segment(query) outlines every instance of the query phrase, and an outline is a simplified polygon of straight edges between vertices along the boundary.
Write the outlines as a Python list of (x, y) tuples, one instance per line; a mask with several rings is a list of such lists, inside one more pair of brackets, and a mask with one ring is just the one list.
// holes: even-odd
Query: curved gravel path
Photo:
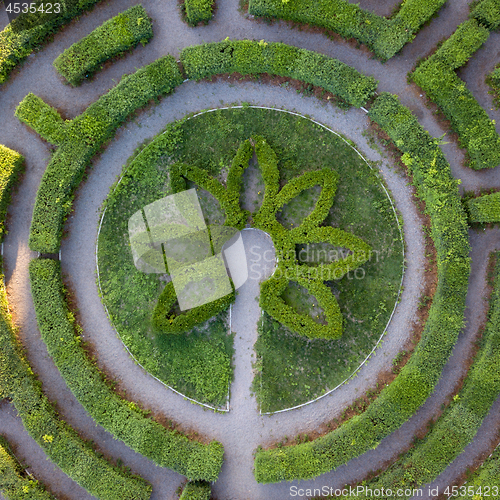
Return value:
[[(252, 451), (258, 444), (320, 428), (321, 423), (334, 417), (371, 385), (380, 371), (391, 366), (392, 359), (405, 343), (420, 294), (424, 248), (418, 220), (406, 181), (391, 170), (389, 162), (384, 161), (382, 171), (404, 218), (409, 261), (402, 300), (385, 341), (357, 378), (317, 403), (295, 411), (269, 417), (258, 416), (249, 389), (251, 377), (249, 352), (255, 327), (235, 324), (234, 329), (248, 331), (236, 345), (238, 360), (229, 415), (214, 414), (184, 401), (147, 375), (130, 360), (109, 324), (99, 300), (95, 283), (93, 252), (98, 217), (96, 211), (128, 156), (143, 139), (153, 136), (168, 122), (181, 117), (187, 112), (242, 101), (297, 110), (339, 131), (357, 143), (361, 151), (371, 159), (379, 159), (378, 154), (369, 148), (362, 133), (368, 122), (362, 111), (353, 109), (345, 112), (285, 89), (249, 83), (235, 85), (188, 82), (154, 108), (120, 129), (115, 139), (95, 163), (88, 180), (78, 191), (74, 214), (68, 223), (69, 235), (62, 246), (62, 266), (74, 285), (86, 335), (95, 346), (99, 363), (120, 380), (128, 395), (156, 411), (208, 437), (219, 439), (225, 444), (227, 461), (213, 490), (219, 499), (282, 499), (288, 497), (289, 484), (257, 485), (251, 473)], [(406, 72), (442, 38), (451, 34), (468, 15), (467, 1), (461, 0), (445, 6), (440, 17), (421, 31), (414, 43), (405, 47), (400, 55), (383, 65), (364, 51), (355, 49), (346, 43), (332, 42), (322, 35), (291, 29), (284, 23), (268, 25), (247, 20), (238, 12), (236, 1), (218, 0), (217, 16), (208, 26), (190, 29), (181, 22), (174, 2), (143, 0), (143, 5), (154, 20), (155, 36), (150, 44), (108, 67), (92, 81), (75, 90), (63, 85), (50, 64), (59, 53), (107, 19), (135, 2), (128, 0), (112, 0), (100, 6), (58, 35), (41, 53), (31, 56), (20, 71), (0, 89), (2, 127), (0, 142), (21, 152), (27, 159), (27, 171), (9, 212), (9, 233), (5, 242), (5, 266), (9, 297), (30, 362), (42, 381), (48, 397), (57, 402), (63, 417), (86, 437), (98, 443), (105, 453), (117, 458), (154, 484), (153, 499), (171, 499), (182, 479), (179, 475), (158, 467), (133, 452), (95, 425), (68, 390), (48, 355), (37, 330), (29, 289), (27, 264), (35, 255), (26, 248), (34, 196), (50, 153), (49, 147), (16, 120), (13, 114), (16, 105), (30, 90), (57, 107), (65, 117), (72, 118), (81, 112), (125, 73), (150, 62), (166, 53), (177, 55), (181, 47), (226, 38), (250, 38), (280, 41), (324, 53), (337, 58), (380, 80), (379, 91), (397, 92), (403, 103), (414, 111), (422, 125), (435, 137), (445, 133), (416, 87), (406, 85)], [(463, 364), (471, 350), (471, 341), (484, 317), (484, 275), (488, 252), (498, 247), (498, 232), (488, 231), (484, 234), (472, 234), (472, 272), (467, 303), (467, 324), (435, 393), (411, 420), (381, 443), (379, 447), (315, 481), (301, 482), (301, 486), (338, 486), (360, 479), (405, 448), (419, 429), (436, 413), (463, 374)], [(451, 141), (442, 147), (456, 176), (462, 179), (462, 188), (500, 187), (499, 169), (478, 173), (462, 167), (463, 152)], [(489, 55), (500, 49), (499, 37), (492, 34), (485, 49), (480, 50), (461, 74), (482, 104), (486, 107), (489, 99), (479, 81)], [(16, 439), (33, 461), (33, 469), (43, 479), (45, 461), (39, 459), (41, 452), (24, 431), (15, 430)], [(487, 418), (466, 458), (472, 461), (488, 443), (480, 438), (498, 428), (498, 420)], [(55, 484), (70, 499), (91, 498), (69, 480), (47, 479), (48, 484)], [(444, 482), (459, 474), (462, 456), (443, 475)], [(491, 118), (500, 119), (500, 112), (488, 110)]]

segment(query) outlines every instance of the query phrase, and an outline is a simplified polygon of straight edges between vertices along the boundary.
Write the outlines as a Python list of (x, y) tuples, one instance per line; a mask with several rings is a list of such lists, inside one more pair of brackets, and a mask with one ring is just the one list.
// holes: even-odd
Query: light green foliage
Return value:
[(2, 241), (5, 234), (6, 234), (5, 225), (5, 218), (8, 206), (11, 199), (11, 191), (19, 175), (24, 170), (24, 158), (18, 153), (0, 144), (0, 242)]
[(8, 443), (3, 437), (0, 437), (0, 493), (8, 500), (55, 500), (53, 496), (45, 490), (42, 484), (28, 476), (22, 468), (12, 452)]
[(429, 99), (436, 103), (450, 121), (453, 129), (458, 133), (461, 145), (467, 149), (470, 161), (469, 166), (475, 169), (492, 168), (497, 166), (500, 162), (500, 137), (496, 132), (494, 124), (461, 79), (455, 74), (454, 70), (464, 65), (489, 37), (489, 31), (474, 18), (461, 24), (455, 32), (443, 45), (438, 51), (418, 66), (411, 77), (426, 93)]
[(57, 110), (50, 106), (37, 96), (30, 92), (23, 100), (16, 109), (15, 115), (18, 119), (37, 132), (43, 138), (47, 141), (56, 145), (60, 145), (64, 142), (66, 125), (71, 122), (65, 122), (61, 117)]
[(426, 210), (432, 221), (432, 237), (437, 251), (438, 285), (421, 340), (410, 359), (393, 382), (382, 391), (380, 395), (363, 414), (354, 417), (337, 429), (316, 440), (298, 445), (258, 452), (255, 461), (255, 476), (258, 481), (264, 483), (298, 479), (310, 479), (335, 468), (377, 446), (382, 439), (399, 427), (421, 406), (433, 391), (440, 377), (442, 369), (450, 355), (462, 327), (470, 266), (468, 254), (469, 250), (466, 216), (461, 205), (457, 182), (452, 176), (449, 165), (436, 142), (421, 126), (408, 109), (401, 105), (396, 97), (389, 94), (381, 94), (375, 101), (370, 110), (369, 116), (387, 133), (403, 154), (403, 160), (411, 171), (418, 194), (426, 203)]
[[(48, 21), (23, 31), (15, 31), (10, 24), (0, 33), (0, 84), (5, 82), (8, 78), (12, 70), (35, 50), (38, 46), (43, 44), (50, 35), (58, 31), (60, 27), (66, 24), (74, 18), (87, 10), (91, 9), (100, 0), (80, 0), (77, 2), (72, 1), (68, 3), (71, 6), (60, 15), (49, 15)], [(38, 5), (48, 3), (44, 0), (32, 0)]]
[(471, 222), (488, 223), (496, 223), (500, 222), (500, 192), (482, 196), (472, 199), (467, 202), (467, 206), (469, 213), (469, 219)]
[(192, 79), (198, 79), (210, 77), (217, 74), (238, 72), (244, 75), (265, 73), (281, 76), (294, 78), (325, 89), (340, 97), (351, 105), (358, 107), (363, 106), (374, 94), (378, 82), (372, 77), (368, 77), (347, 65), (337, 60), (321, 54), (279, 43), (245, 40), (225, 41), (189, 47), (181, 51), (181, 61), (188, 77)]
[(500, 26), (500, 0), (482, 0), (475, 8), (471, 15), (490, 30), (497, 30)]
[(151, 22), (144, 8), (140, 4), (132, 7), (109, 20), (104, 23), (78, 42), (72, 45), (57, 57), (53, 64), (56, 70), (72, 85), (77, 86), (84, 80), (100, 69), (102, 64), (108, 60), (134, 48), (140, 43), (145, 44), (152, 38), (153, 34)]
[[(107, 385), (102, 374), (86, 355), (80, 344), (81, 340), (75, 331), (75, 321), (73, 315), (68, 311), (62, 289), (60, 262), (48, 259), (35, 259), (30, 262), (30, 282), (37, 320), (41, 335), (51, 356), (68, 386), (79, 402), (94, 419), (116, 438), (121, 440), (129, 447), (152, 460), (160, 466), (169, 468), (186, 476), (190, 479), (216, 480), (223, 460), (223, 446), (213, 440), (208, 446), (191, 440), (176, 431), (169, 430), (147, 417), (137, 406), (122, 399)], [(92, 386), (92, 392), (87, 389)]]
[(205, 482), (188, 482), (184, 488), (180, 497), (179, 500), (210, 500), (211, 492), (211, 488), (209, 483)]
[(367, 45), (380, 59), (385, 60), (389, 59), (399, 52), (403, 46), (414, 38), (415, 34), (444, 4), (446, 0), (408, 0), (404, 1), (398, 13), (390, 19), (375, 15), (369, 11), (361, 9), (358, 5), (344, 0), (320, 0), (313, 2), (309, 0), (294, 0), (290, 1), (276, 0), (249, 0), (249, 13), (256, 16), (271, 17), (312, 25), (336, 32), (346, 39), (353, 38)]
[[(104, 142), (113, 136), (116, 130), (133, 111), (145, 105), (152, 99), (170, 92), (182, 82), (182, 77), (173, 56), (165, 56), (139, 70), (133, 74), (124, 76), (118, 85), (88, 107), (86, 111), (66, 125), (66, 139), (52, 157), (43, 176), (37, 194), (30, 231), (29, 245), (31, 249), (43, 253), (57, 253), (59, 249), (63, 222), (71, 208), (73, 192), (80, 182), (84, 172), (92, 157), (100, 148)], [(22, 100), (20, 109), (25, 105)]]
[(202, 22), (205, 24), (209, 22), (213, 14), (213, 10), (214, 0), (185, 0), (184, 6), (185, 6), (186, 15), (188, 22), (191, 26), (195, 26)]
[[(108, 461), (96, 454), (88, 442), (84, 442), (70, 426), (58, 418), (53, 406), (42, 392), (41, 384), (36, 378), (23, 355), (21, 346), (16, 339), (9, 312), (3, 277), (0, 278), (0, 398), (11, 398), (26, 430), (44, 451), (50, 460), (64, 472), (92, 495), (102, 500), (148, 500), (151, 493), (151, 486), (140, 478), (131, 476), (118, 467), (111, 465)], [(88, 391), (89, 378), (85, 383)]]

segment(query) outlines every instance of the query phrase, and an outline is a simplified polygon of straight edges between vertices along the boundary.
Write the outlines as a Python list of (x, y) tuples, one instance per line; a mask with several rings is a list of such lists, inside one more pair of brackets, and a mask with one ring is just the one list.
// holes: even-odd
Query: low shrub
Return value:
[(29, 93), (18, 106), (15, 112), (15, 116), (21, 121), (37, 132), (42, 138), (51, 143), (57, 145), (61, 145), (65, 139), (66, 124), (71, 122), (65, 122), (61, 117), (57, 110), (47, 104), (39, 97), (31, 93)]
[(346, 39), (354, 38), (368, 46), (381, 60), (388, 60), (401, 50), (403, 46), (414, 38), (415, 34), (444, 4), (446, 0), (407, 0), (403, 2), (400, 11), (390, 20), (362, 9), (357, 5), (344, 0), (322, 0), (312, 3), (307, 0), (284, 1), (280, 0), (249, 0), (249, 13), (256, 16), (277, 18), (316, 26), (336, 32)]
[(432, 221), (432, 236), (437, 252), (438, 284), (421, 340), (410, 359), (390, 386), (386, 387), (365, 412), (352, 418), (337, 429), (313, 441), (297, 445), (257, 452), (255, 462), (255, 476), (258, 482), (267, 483), (285, 480), (308, 479), (316, 477), (339, 466), (377, 446), (383, 438), (401, 426), (421, 406), (434, 390), (463, 325), (465, 304), (470, 268), (467, 220), (460, 200), (457, 181), (452, 177), (450, 168), (436, 141), (420, 125), (410, 111), (399, 103), (397, 97), (385, 93), (377, 97), (369, 112), (370, 118), (381, 126), (403, 154), (402, 158), (410, 171), (419, 196), (426, 204), (426, 210)]
[(456, 31), (435, 54), (421, 64), (411, 75), (412, 80), (425, 91), (429, 99), (436, 103), (450, 121), (452, 129), (458, 133), (461, 146), (467, 149), (470, 161), (469, 166), (475, 169), (492, 168), (497, 166), (500, 162), (500, 137), (496, 132), (494, 122), (490, 120), (487, 114), (467, 88), (465, 83), (455, 74), (454, 70), (466, 63), (474, 52), (488, 39), (489, 34), (488, 30), (474, 19), (470, 19), (458, 27)]
[[(60, 27), (68, 23), (75, 17), (92, 8), (92, 7), (101, 0), (78, 0), (77, 2), (65, 0), (67, 7), (59, 16), (49, 15), (43, 24), (38, 24), (29, 29), (18, 31), (10, 24), (0, 33), (0, 84), (5, 82), (14, 68), (23, 61), (38, 47), (44, 43), (50, 35), (58, 31)], [(33, 3), (39, 4), (46, 3), (45, 0), (33, 0)]]
[[(169, 430), (149, 418), (133, 403), (121, 399), (106, 383), (103, 375), (85, 354), (80, 344), (81, 340), (75, 332), (75, 321), (73, 316), (68, 310), (63, 293), (60, 265), (58, 261), (47, 259), (36, 259), (31, 261), (29, 265), (31, 289), (38, 324), (42, 338), (46, 344), (48, 351), (68, 386), (76, 398), (97, 423), (101, 425), (116, 438), (121, 440), (132, 449), (150, 459), (162, 467), (166, 467), (186, 476), (190, 479), (213, 481), (217, 479), (223, 459), (223, 448), (220, 443), (213, 441), (207, 445), (192, 441), (178, 432)], [(90, 385), (93, 391), (87, 390)]]
[(24, 170), (24, 158), (18, 153), (0, 144), (0, 243), (6, 233), (6, 232), (4, 223), (8, 206), (10, 202), (12, 188), (17, 180), (19, 175)]
[[(145, 105), (152, 99), (170, 92), (184, 80), (173, 56), (165, 56), (130, 75), (124, 76), (117, 86), (88, 107), (86, 111), (66, 125), (66, 139), (52, 157), (42, 178), (35, 202), (29, 240), (30, 249), (43, 253), (58, 253), (64, 220), (71, 208), (73, 192), (80, 182), (92, 156), (96, 153), (105, 141), (112, 137), (116, 130), (133, 111)], [(20, 103), (20, 109), (25, 105), (24, 100)]]
[(492, 194), (482, 196), (472, 199), (467, 202), (467, 208), (469, 212), (469, 219), (471, 222), (486, 223), (496, 223), (500, 222), (500, 191)]
[(8, 443), (4, 438), (0, 437), (0, 491), (7, 500), (55, 500), (55, 498), (37, 481), (29, 477), (23, 469), (12, 452)]
[(185, 0), (184, 6), (188, 23), (192, 26), (197, 26), (201, 22), (207, 24), (213, 16), (213, 10), (214, 0)]
[(84, 79), (89, 77), (101, 68), (101, 64), (136, 47), (140, 43), (145, 44), (152, 38), (153, 34), (151, 22), (144, 8), (140, 4), (132, 7), (109, 20), (104, 23), (78, 42), (72, 45), (57, 57), (53, 64), (56, 70), (70, 83), (75, 86), (79, 85)]
[(496, 30), (500, 27), (500, 4), (499, 0), (481, 0), (472, 12), (472, 16), (484, 25), (491, 31)]
[(209, 483), (205, 482), (197, 481), (199, 482), (188, 482), (184, 488), (180, 497), (179, 500), (210, 500), (211, 494), (211, 488)]
[(280, 76), (294, 78), (325, 89), (340, 97), (352, 106), (361, 107), (373, 96), (377, 86), (377, 82), (374, 78), (363, 75), (353, 68), (337, 60), (321, 54), (279, 43), (245, 40), (225, 41), (205, 44), (186, 48), (181, 52), (181, 61), (189, 79), (209, 78), (218, 74), (236, 72), (245, 75), (267, 73)]

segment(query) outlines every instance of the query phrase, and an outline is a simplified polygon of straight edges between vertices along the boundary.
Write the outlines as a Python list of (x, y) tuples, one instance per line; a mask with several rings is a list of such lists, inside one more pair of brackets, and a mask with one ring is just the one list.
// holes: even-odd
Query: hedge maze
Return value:
[[(402, 61), (400, 52), (410, 42), (418, 45), (421, 28), (438, 29), (446, 0), (405, 0), (386, 19), (345, 0), (249, 0), (248, 18), (235, 24), (243, 31), (258, 18), (290, 21), (331, 32), (365, 45), (376, 58), (374, 77), (334, 57), (287, 43), (220, 36), (216, 21), (201, 29), (213, 16), (213, 1), (187, 0), (180, 7), (190, 27), (153, 16), (155, 6), (147, 0), (111, 17), (73, 45), (66, 45), (49, 67), (71, 84), (63, 89), (71, 96), (83, 91), (95, 96), (83, 112), (65, 121), (64, 108), (45, 86), (21, 86), (23, 96), (0, 111), (8, 124), (22, 124), (40, 136), (49, 153), (32, 205), (24, 271), (29, 289), (28, 307), (13, 292), (18, 284), (9, 278), (17, 263), (2, 245), (12, 245), (19, 230), (14, 223), (26, 183), (33, 175), (33, 150), (15, 142), (15, 134), (0, 135), (0, 190), (0, 238), (5, 276), (0, 276), (0, 397), (12, 403), (27, 433), (57, 467), (95, 498), (106, 500), (147, 500), (157, 487), (105, 453), (62, 418), (30, 364), (34, 348), (21, 342), (27, 308), (32, 311), (41, 339), (56, 370), (82, 408), (100, 428), (156, 466), (180, 474), (175, 499), (198, 500), (227, 497), (231, 480), (224, 464), (235, 450), (225, 448), (226, 415), (208, 413), (219, 440), (191, 429), (193, 405), (184, 400), (185, 429), (176, 431), (174, 424), (119, 393), (83, 345), (85, 333), (63, 280), (66, 257), (57, 260), (79, 188), (92, 173), (91, 166), (130, 120), (142, 120), (166, 95), (168, 107), (179, 98), (174, 91), (188, 81), (182, 91), (217, 82), (218, 88), (238, 87), (242, 98), (233, 109), (243, 116), (249, 109), (240, 80), (251, 81), (266, 93), (265, 81), (321, 98), (332, 94), (346, 116), (361, 116), (367, 129), (375, 132), (410, 181), (423, 216), (428, 218), (427, 234), (434, 246), (435, 285), (414, 347), (389, 383), (377, 384), (377, 394), (356, 414), (308, 438), (274, 442), (264, 430), (261, 445), (253, 453), (253, 477), (243, 479), (251, 498), (274, 498), (289, 491), (289, 485), (265, 486), (271, 483), (322, 478), (338, 482), (345, 464), (370, 462), (368, 452), (382, 453), (379, 444), (418, 416), (432, 396), (443, 402), (440, 412), (431, 414), (432, 424), (396, 457), (388, 457), (378, 474), (356, 478), (358, 484), (387, 493), (380, 498), (412, 498), (405, 488), (420, 488), (437, 481), (477, 437), (500, 396), (500, 247), (488, 248), (489, 262), (479, 264), (485, 269), (487, 297), (467, 297), (473, 281), (471, 243), (495, 231), (500, 220), (500, 186), (497, 169), (500, 162), (500, 141), (495, 122), (457, 74), (500, 26), (499, 0), (472, 1), (467, 19), (462, 14), (452, 35), (416, 61), (408, 76), (444, 114), (465, 153), (464, 165), (451, 165), (441, 147), (444, 142), (423, 128), (420, 114), (409, 109), (407, 96), (386, 92), (383, 62), (390, 73)], [(128, 209), (143, 210), (138, 172), (151, 181), (151, 193), (173, 194), (195, 187), (201, 200), (225, 221), (218, 226), (240, 231), (251, 226), (270, 235), (277, 256), (275, 274), (260, 283), (260, 325), (277, 334), (279, 324), (289, 338), (303, 338), (308, 344), (328, 347), (342, 338), (348, 315), (333, 282), (368, 262), (374, 248), (353, 230), (331, 224), (332, 209), (352, 202), (341, 189), (341, 169), (329, 166), (301, 168), (291, 162), (292, 153), (273, 139), (253, 132), (241, 140), (232, 140), (245, 126), (216, 110), (212, 135), (205, 129), (203, 146), (225, 139), (223, 160), (203, 163), (182, 150), (197, 114), (174, 121), (177, 110), (173, 104), (161, 133), (143, 143), (128, 162), (103, 207), (99, 233), (108, 209), (114, 218), (122, 195), (131, 201)], [(202, 396), (190, 399), (216, 411), (226, 397), (230, 411), (242, 411), (232, 407), (233, 373), (234, 310), (240, 295), (231, 281), (232, 293), (181, 314), (173, 281), (165, 280), (152, 307), (153, 349), (185, 337), (192, 342), (202, 342), (211, 366), (195, 348), (180, 371), (181, 386)], [(22, 16), (0, 31), (0, 84), (14, 85), (23, 78), (23, 70), (12, 73), (30, 54), (43, 48), (60, 29), (94, 7), (105, 9), (97, 0), (65, 1), (60, 17), (41, 14), (42, 23)], [(182, 44), (177, 53), (161, 50), (139, 68), (132, 68), (106, 92), (95, 95), (92, 82), (74, 89), (99, 70), (106, 77), (106, 63), (149, 41), (172, 23), (183, 34), (207, 29), (209, 43)], [(0, 492), (6, 499), (56, 499), (50, 480), (44, 485), (25, 470), (14, 446), (0, 436)], [(487, 444), (489, 457), (463, 483), (465, 470), (454, 469), (454, 482), (443, 495), (482, 498), (500, 487), (498, 427)], [(435, 392), (466, 332), (469, 301), (477, 308), (487, 302), (486, 312), (467, 361), (462, 379), (448, 399)], [(298, 254), (302, 245), (321, 245), (343, 250), (344, 259), (312, 266), (300, 264)], [(292, 283), (313, 298), (322, 315), (321, 322), (289, 305), (286, 296)], [(315, 192), (314, 204), (300, 222), (286, 228), (285, 208)], [(299, 109), (293, 126), (298, 137), (305, 134), (305, 120)], [(213, 251), (225, 233), (209, 225)], [(376, 182), (380, 165), (359, 155), (375, 173), (365, 182)], [(255, 208), (243, 205), (244, 192), (255, 190)], [(500, 79), (497, 68), (487, 79), (496, 93)], [(272, 24), (262, 29), (293, 35), (294, 31)], [(488, 168), (491, 173), (486, 186), (476, 171)], [(105, 306), (109, 289), (99, 283), (99, 294)], [(251, 360), (254, 375), (262, 371), (261, 359)], [(205, 372), (218, 379), (203, 390)], [(477, 191), (465, 195), (460, 177)], [(250, 171), (257, 172), (260, 189), (249, 180)], [(271, 418), (298, 418), (294, 411)], [(122, 232), (127, 223), (120, 220), (115, 229)], [(355, 152), (353, 141), (340, 136)], [(348, 45), (333, 39), (331, 47)], [(357, 67), (367, 58), (360, 52)], [(380, 211), (393, 209), (380, 203)], [(150, 286), (146, 278), (138, 287)], [(110, 323), (117, 319), (113, 308)], [(300, 140), (291, 149), (301, 149)]]

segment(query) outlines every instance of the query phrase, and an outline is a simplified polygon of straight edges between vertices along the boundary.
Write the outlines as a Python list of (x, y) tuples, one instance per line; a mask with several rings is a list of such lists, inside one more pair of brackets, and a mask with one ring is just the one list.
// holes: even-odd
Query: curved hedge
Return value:
[(145, 44), (153, 37), (152, 24), (145, 9), (139, 3), (105, 22), (88, 35), (69, 47), (54, 60), (53, 64), (58, 73), (74, 86), (79, 85), (84, 79), (89, 77), (101, 68), (101, 64), (112, 58), (131, 50), (140, 43)]
[[(104, 142), (113, 136), (116, 130), (133, 111), (145, 105), (152, 99), (170, 92), (184, 80), (173, 56), (165, 56), (137, 71), (133, 74), (124, 76), (119, 83), (106, 94), (89, 106), (85, 112), (66, 124), (66, 139), (60, 146), (52, 157), (43, 176), (37, 193), (30, 230), (29, 245), (30, 249), (42, 253), (55, 253), (59, 251), (63, 223), (71, 208), (74, 191), (81, 181), (84, 172), (94, 154), (98, 152)], [(29, 95), (19, 104), (18, 111), (24, 118), (30, 115), (30, 103), (34, 108), (31, 112), (35, 114), (39, 102)]]
[(368, 46), (380, 59), (385, 60), (389, 59), (399, 52), (406, 44), (414, 39), (416, 32), (445, 4), (447, 0), (407, 0), (403, 2), (397, 14), (390, 19), (376, 15), (369, 11), (361, 9), (358, 5), (344, 0), (319, 0), (312, 2), (308, 0), (250, 0), (248, 13), (256, 16), (271, 17), (312, 25), (336, 32), (346, 39), (354, 38)]
[(239, 40), (231, 41), (227, 39), (220, 42), (210, 43), (186, 48), (182, 50), (180, 58), (188, 78), (193, 79), (209, 78), (217, 74), (238, 72), (243, 75), (264, 73), (297, 79), (313, 85), (319, 86), (343, 99), (352, 106), (361, 107), (373, 96), (377, 86), (377, 81), (372, 77), (368, 77), (340, 61), (318, 53), (279, 43), (245, 40)]
[(469, 219), (471, 222), (488, 223), (495, 223), (500, 222), (500, 192), (482, 196), (472, 199), (467, 202), (467, 208), (469, 212)]
[(261, 483), (279, 482), (283, 480), (310, 479), (346, 463), (353, 458), (377, 446), (383, 438), (401, 426), (421, 406), (434, 390), (463, 325), (465, 304), (470, 266), (466, 215), (461, 205), (457, 181), (452, 177), (450, 168), (436, 141), (420, 125), (409, 109), (401, 105), (396, 96), (384, 93), (376, 99), (369, 113), (370, 118), (381, 126), (403, 154), (402, 160), (408, 165), (419, 196), (426, 202), (426, 210), (432, 220), (432, 236), (437, 252), (438, 284), (421, 340), (410, 359), (397, 377), (363, 413), (354, 417), (337, 429), (316, 440), (298, 445), (258, 452), (255, 461), (255, 477)]
[(37, 481), (29, 477), (21, 466), (12, 452), (8, 443), (4, 438), (0, 436), (0, 493), (8, 500), (55, 500), (55, 498)]
[(29, 265), (31, 290), (38, 324), (42, 338), (46, 344), (48, 351), (68, 386), (76, 398), (97, 423), (134, 450), (152, 460), (160, 466), (169, 468), (186, 476), (190, 479), (213, 481), (217, 479), (223, 460), (223, 446), (213, 440), (208, 446), (192, 440), (177, 432), (168, 430), (156, 422), (146, 417), (135, 404), (121, 399), (106, 383), (102, 374), (96, 366), (85, 354), (80, 344), (81, 340), (76, 331), (75, 319), (66, 306), (61, 276), (60, 262), (48, 259), (33, 259)]
[[(500, 254), (497, 253), (494, 288), (491, 298), (488, 319), (481, 341), (481, 347), (472, 365), (469, 370), (462, 389), (423, 440), (419, 442), (393, 465), (374, 480), (367, 483), (366, 488), (392, 490), (395, 494), (385, 496), (389, 499), (409, 498), (413, 495), (396, 495), (397, 490), (420, 487), (431, 482), (446, 469), (473, 439), (487, 414), (500, 393), (500, 333)], [(369, 498), (372, 496), (358, 495), (362, 498)], [(489, 483), (490, 487), (495, 483)]]
[(210, 500), (211, 494), (211, 488), (209, 483), (205, 482), (188, 482), (184, 488), (180, 497), (179, 500)]

